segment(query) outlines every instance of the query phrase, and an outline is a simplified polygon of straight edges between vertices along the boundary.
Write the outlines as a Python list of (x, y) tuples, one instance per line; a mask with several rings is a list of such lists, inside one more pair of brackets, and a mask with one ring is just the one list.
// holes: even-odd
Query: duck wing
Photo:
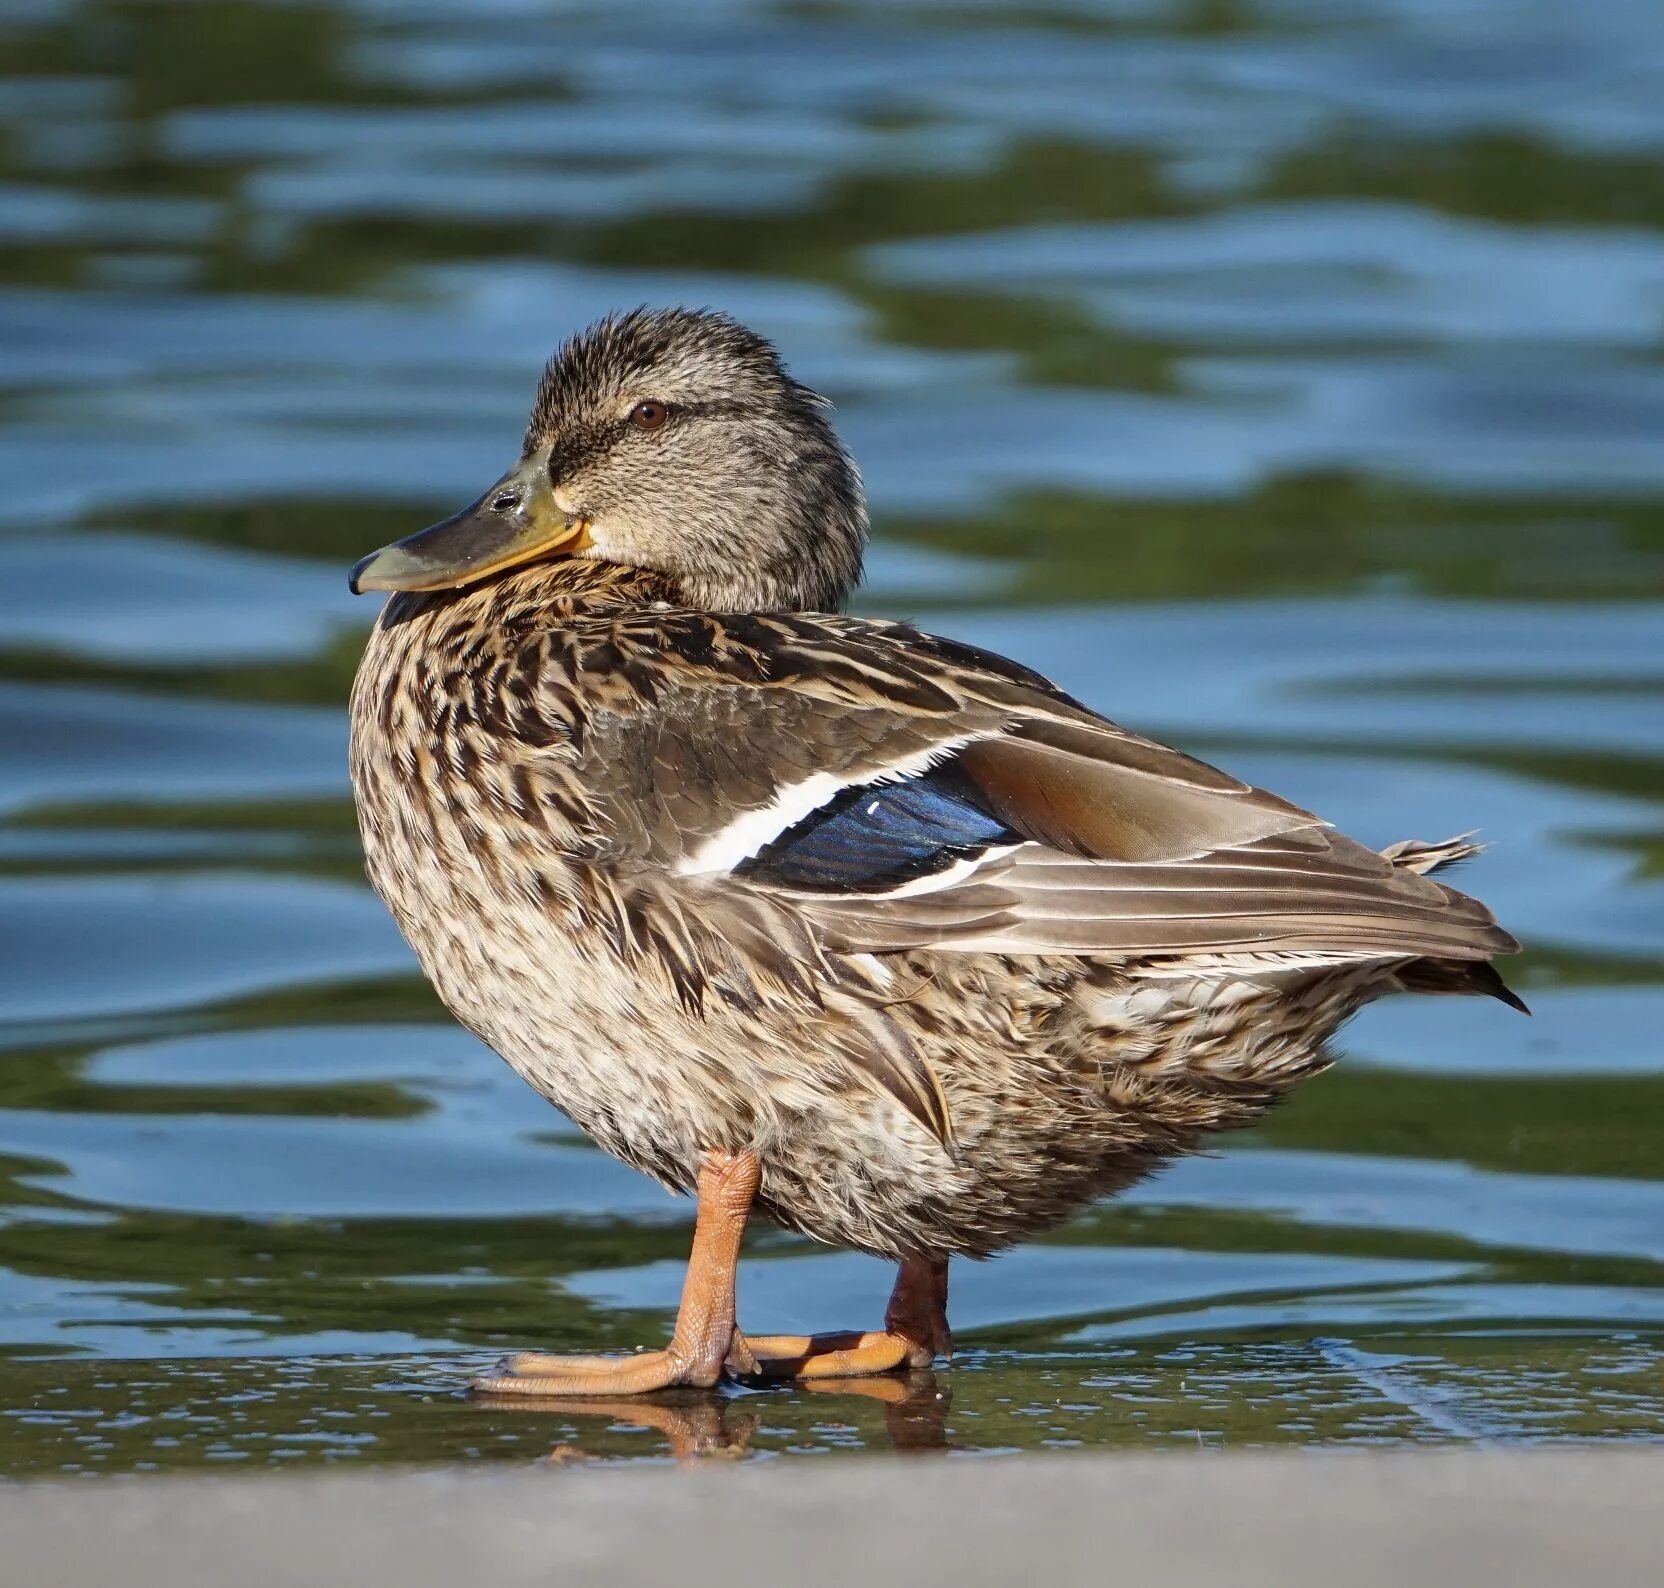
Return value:
[(611, 688), (633, 698), (633, 708), (597, 716), (587, 752), (636, 769), (619, 784), (618, 825), (634, 825), (651, 861), (692, 885), (791, 901), (828, 949), (1092, 954), (1125, 957), (1283, 955), (1319, 962), (1411, 956), (1480, 961), (1518, 946), (1479, 902), (1342, 836), (1317, 816), (1191, 757), (1119, 727), (1010, 660), (898, 624), (808, 614), (742, 615), (666, 614), (632, 639), (613, 630)]

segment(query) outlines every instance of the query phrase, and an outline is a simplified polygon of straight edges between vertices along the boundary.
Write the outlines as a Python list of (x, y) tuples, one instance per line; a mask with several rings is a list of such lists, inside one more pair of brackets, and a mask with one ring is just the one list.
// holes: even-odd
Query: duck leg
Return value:
[(735, 1274), (741, 1239), (760, 1177), (760, 1164), (754, 1153), (708, 1152), (698, 1175), (696, 1227), (673, 1337), (665, 1349), (618, 1357), (524, 1352), (505, 1358), (497, 1375), (475, 1380), (470, 1387), (477, 1396), (615, 1396), (641, 1394), (674, 1386), (712, 1387), (719, 1381), (735, 1335)]
[(769, 1377), (840, 1378), (930, 1366), (936, 1355), (952, 1356), (952, 1342), (946, 1314), (948, 1259), (911, 1257), (902, 1261), (886, 1312), (884, 1331), (746, 1337), (736, 1331), (728, 1366), (737, 1374)]

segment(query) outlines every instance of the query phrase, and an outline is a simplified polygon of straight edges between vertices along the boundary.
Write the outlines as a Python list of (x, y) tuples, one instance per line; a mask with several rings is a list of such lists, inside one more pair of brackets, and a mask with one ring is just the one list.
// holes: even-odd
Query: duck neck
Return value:
[(656, 572), (583, 559), (566, 558), (524, 566), (473, 585), (446, 590), (394, 595), (384, 607), (379, 627), (388, 631), (414, 624), (472, 625), (497, 634), (519, 629), (545, 629), (567, 617), (610, 608), (619, 610), (691, 605), (675, 579)]

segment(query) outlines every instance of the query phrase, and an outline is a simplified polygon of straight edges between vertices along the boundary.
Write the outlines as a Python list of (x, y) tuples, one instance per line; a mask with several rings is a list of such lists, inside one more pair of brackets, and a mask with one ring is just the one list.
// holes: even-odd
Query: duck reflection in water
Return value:
[[(751, 1452), (752, 1440), (765, 1419), (772, 1396), (736, 1397), (717, 1390), (685, 1390), (664, 1393), (652, 1398), (541, 1397), (477, 1394), (471, 1404), (484, 1408), (575, 1419), (578, 1441), (556, 1444), (544, 1459), (555, 1466), (621, 1456), (613, 1437), (624, 1428), (645, 1428), (664, 1436), (669, 1457), (679, 1463), (746, 1458)], [(797, 1387), (800, 1393), (868, 1399), (881, 1404), (884, 1436), (893, 1452), (903, 1454), (944, 1453), (952, 1449), (946, 1432), (952, 1394), (930, 1370), (916, 1370), (903, 1375), (877, 1375), (833, 1381), (806, 1379)]]

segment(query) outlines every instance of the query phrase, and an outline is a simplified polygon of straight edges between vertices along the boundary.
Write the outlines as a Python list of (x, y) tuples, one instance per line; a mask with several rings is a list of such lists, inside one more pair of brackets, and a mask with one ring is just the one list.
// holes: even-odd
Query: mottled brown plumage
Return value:
[[(1422, 875), (1472, 847), (1404, 845), (1378, 856), (1285, 801), (1111, 724), (1016, 663), (899, 624), (830, 615), (857, 574), (864, 526), (858, 483), (816, 400), (788, 378), (765, 343), (720, 317), (670, 311), (624, 317), (569, 343), (545, 375), (521, 462), (467, 514), (360, 565), (364, 585), (399, 588), (377, 623), (354, 689), (352, 760), (370, 874), (451, 1010), (608, 1151), (681, 1191), (711, 1162), (755, 1164), (745, 1196), (788, 1229), (914, 1264), (908, 1296), (926, 1295), (948, 1255), (988, 1255), (1135, 1181), (1216, 1131), (1246, 1124), (1330, 1059), (1324, 1042), (1364, 1002), (1401, 989), (1507, 993), (1487, 961), (1515, 946), (1479, 903)], [(547, 1365), (493, 1383), (574, 1387)], [(709, 1362), (667, 1371), (663, 1382), (708, 1380)]]

